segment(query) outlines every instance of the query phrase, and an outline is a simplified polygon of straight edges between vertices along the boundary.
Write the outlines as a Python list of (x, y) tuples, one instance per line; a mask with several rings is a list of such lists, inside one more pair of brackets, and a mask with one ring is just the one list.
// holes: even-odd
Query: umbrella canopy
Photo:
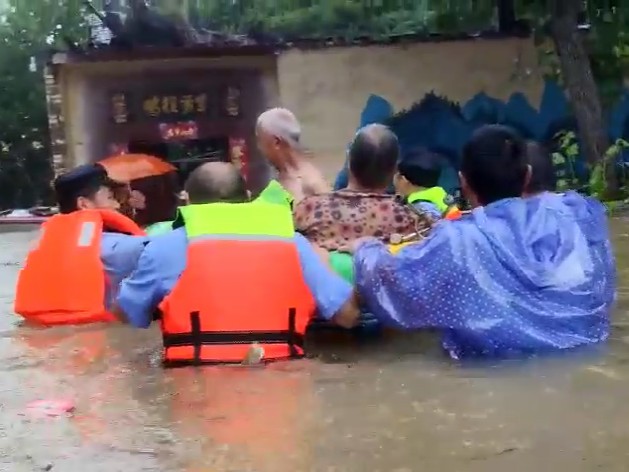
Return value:
[(111, 179), (122, 182), (129, 182), (148, 177), (161, 175), (176, 171), (175, 167), (169, 163), (161, 159), (154, 156), (143, 154), (123, 154), (110, 157), (100, 161), (99, 162), (106, 170)]

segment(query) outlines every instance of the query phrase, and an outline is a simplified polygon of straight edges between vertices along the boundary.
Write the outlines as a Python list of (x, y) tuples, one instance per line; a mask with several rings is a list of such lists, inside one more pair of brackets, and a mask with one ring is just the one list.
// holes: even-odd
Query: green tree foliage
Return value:
[[(280, 35), (286, 38), (339, 38), (350, 39), (362, 37), (381, 39), (394, 35), (423, 33), (434, 34), (452, 34), (481, 31), (497, 26), (496, 0), (179, 0), (153, 0), (153, 4), (165, 14), (185, 17), (193, 26), (233, 33), (263, 33)], [(87, 30), (84, 24), (84, 6), (82, 0), (8, 0), (9, 5), (0, 21), (0, 118), (0, 207), (30, 205), (45, 198), (50, 180), (48, 125), (41, 63), (35, 72), (30, 71), (31, 57), (40, 56), (51, 46), (67, 47), (64, 37), (85, 43)], [(584, 58), (571, 57), (572, 68), (556, 54), (558, 43), (552, 27), (557, 25), (557, 6), (580, 3), (582, 0), (514, 0), (518, 17), (528, 19), (534, 27), (540, 48), (547, 59), (548, 71), (565, 84), (576, 111), (582, 105), (577, 97), (582, 93), (590, 97), (588, 113), (577, 113), (581, 127), (604, 129), (603, 116), (596, 116), (596, 102), (600, 93), (603, 109), (618, 99), (629, 64), (629, 37), (626, 32), (628, 8), (621, 8), (610, 0), (590, 0), (586, 2), (590, 32), (581, 36), (587, 52)], [(595, 78), (599, 90), (584, 88), (583, 74), (576, 82), (565, 75), (584, 66)], [(591, 163), (602, 159), (599, 142), (584, 147)], [(600, 131), (584, 139), (600, 140)], [(92, 1), (98, 9), (102, 1)], [(129, 0), (128, 5), (142, 0)]]
[(51, 175), (48, 125), (42, 68), (40, 64), (35, 70), (36, 62), (35, 57), (40, 55), (49, 47), (61, 40), (61, 31), (68, 33), (67, 25), (76, 30), (81, 28), (80, 6), (78, 2), (49, 1), (43, 0), (33, 1), (15, 0), (10, 2), (0, 20), (0, 137), (0, 207), (22, 207), (35, 205), (49, 200)]
[(612, 0), (594, 0), (586, 2), (582, 0), (518, 0), (521, 13), (528, 16), (535, 30), (535, 37), (550, 76), (564, 85), (573, 108), (580, 132), (579, 146), (589, 166), (591, 174), (599, 176), (603, 173), (606, 177), (607, 189), (604, 193), (607, 198), (617, 198), (626, 193), (625, 182), (621, 181), (615, 165), (609, 165), (614, 160), (608, 156), (618, 156), (619, 152), (611, 152), (605, 119), (612, 105), (616, 104), (624, 87), (623, 47), (627, 8), (618, 8)]
[(491, 24), (494, 13), (494, 0), (470, 0), (454, 1), (432, 0), (242, 0), (235, 2), (231, 0), (188, 0), (191, 21), (196, 24), (233, 32), (256, 31), (279, 34), (286, 37), (313, 38), (345, 38), (368, 37), (376, 39), (390, 36), (417, 33), (452, 33), (485, 29)]

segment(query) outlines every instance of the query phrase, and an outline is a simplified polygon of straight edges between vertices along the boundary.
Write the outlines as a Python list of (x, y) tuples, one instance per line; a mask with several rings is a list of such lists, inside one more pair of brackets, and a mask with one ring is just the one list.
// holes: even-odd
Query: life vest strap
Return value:
[(173, 347), (222, 344), (250, 344), (254, 343), (265, 344), (293, 344), (299, 347), (303, 346), (303, 336), (288, 330), (283, 331), (250, 331), (244, 332), (240, 331), (228, 332), (207, 332), (167, 334), (163, 336), (165, 347)]
[(201, 331), (200, 312), (196, 311), (190, 313), (191, 331), (187, 333), (163, 333), (163, 340), (164, 348), (188, 346), (194, 347), (193, 364), (214, 363), (224, 363), (221, 361), (209, 361), (201, 359), (201, 346), (208, 345), (251, 344), (255, 343), (264, 344), (288, 344), (291, 358), (298, 358), (302, 357), (297, 348), (304, 349), (304, 336), (296, 331), (296, 309), (291, 307), (288, 311), (288, 330), (264, 331)]

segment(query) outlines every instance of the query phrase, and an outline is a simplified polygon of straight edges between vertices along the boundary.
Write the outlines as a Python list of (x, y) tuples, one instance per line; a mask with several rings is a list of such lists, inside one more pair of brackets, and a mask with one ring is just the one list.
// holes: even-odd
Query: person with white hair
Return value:
[(292, 112), (284, 108), (272, 108), (261, 114), (257, 121), (256, 132), (258, 147), (260, 151), (277, 171), (277, 181), (270, 184), (261, 194), (262, 198), (273, 200), (283, 199), (291, 204), (311, 195), (330, 192), (331, 188), (324, 178), (322, 174), (310, 160), (301, 142), (301, 127), (299, 122)]

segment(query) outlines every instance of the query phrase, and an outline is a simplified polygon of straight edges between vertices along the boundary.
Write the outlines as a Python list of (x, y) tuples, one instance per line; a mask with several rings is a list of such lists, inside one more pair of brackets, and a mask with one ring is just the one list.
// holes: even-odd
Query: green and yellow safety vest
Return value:
[(279, 209), (276, 204), (258, 199), (247, 203), (223, 203), (197, 204), (187, 205), (179, 208), (180, 217), (183, 219), (188, 237), (194, 237), (207, 234), (270, 235), (289, 238), (294, 238), (294, 230), (292, 214), (284, 208)]
[(411, 204), (419, 202), (425, 202), (434, 204), (440, 212), (444, 213), (449, 207), (447, 201), (448, 195), (442, 187), (433, 187), (427, 189), (418, 191), (413, 193), (407, 197), (407, 202)]
[(259, 195), (256, 200), (260, 200), (264, 201), (268, 203), (279, 204), (284, 205), (285, 204), (292, 209), (294, 199), (292, 195), (276, 180), (271, 180), (265, 188)]
[(254, 344), (262, 344), (265, 360), (301, 357), (304, 353), (303, 335), (315, 309), (315, 302), (304, 280), (294, 236), (292, 212), (285, 206), (260, 201), (245, 203), (194, 204), (182, 207), (176, 225), (183, 224), (188, 238), (188, 251), (186, 267), (174, 288), (159, 305), (164, 345), (164, 359), (167, 364), (176, 365), (181, 362), (206, 363), (241, 362)]
[[(255, 201), (273, 204), (287, 205), (289, 209), (292, 209), (293, 199), (292, 195), (286, 191), (280, 183), (275, 180), (271, 180), (267, 186), (259, 195)], [(174, 221), (164, 221), (152, 224), (145, 228), (146, 231), (149, 236), (153, 236), (161, 234), (173, 229), (173, 225)]]

